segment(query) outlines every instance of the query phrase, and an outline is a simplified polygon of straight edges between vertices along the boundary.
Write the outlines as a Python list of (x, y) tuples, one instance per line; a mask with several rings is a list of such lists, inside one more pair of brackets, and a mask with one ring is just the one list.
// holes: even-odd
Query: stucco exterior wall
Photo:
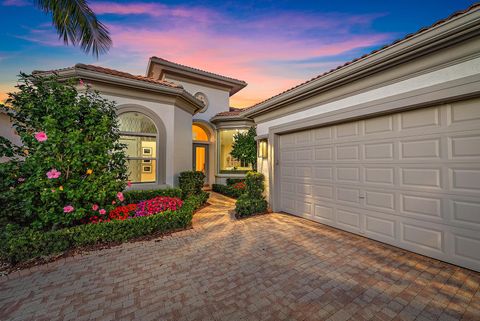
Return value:
[(315, 116), (365, 103), (371, 102), (380, 99), (432, 86), (480, 74), (480, 58), (475, 58), (460, 63), (401, 81), (344, 98), (327, 103), (281, 117), (263, 122), (257, 124), (257, 135), (264, 135), (268, 134), (270, 128), (291, 122), (309, 118)]
[(175, 83), (180, 84), (184, 87), (185, 90), (194, 95), (198, 92), (202, 92), (206, 95), (209, 102), (208, 109), (204, 112), (195, 114), (194, 118), (203, 120), (208, 121), (215, 115), (220, 112), (227, 111), (229, 110), (229, 90), (227, 89), (222, 90), (215, 88), (209, 86), (201, 85), (183, 80), (173, 79), (169, 78), (168, 75), (164, 79)]
[[(16, 134), (13, 128), (9, 118), (8, 115), (4, 114), (5, 113), (0, 113), (0, 137), (4, 137), (14, 144), (17, 145), (21, 145), (21, 141), (19, 136), (17, 135)], [(4, 162), (8, 159), (2, 157), (1, 159), (0, 157), (0, 162)]]
[(174, 114), (174, 129), (173, 134), (174, 138), (172, 158), (173, 158), (173, 181), (176, 186), (178, 183), (178, 174), (183, 171), (192, 170), (192, 115), (179, 108), (176, 108)]

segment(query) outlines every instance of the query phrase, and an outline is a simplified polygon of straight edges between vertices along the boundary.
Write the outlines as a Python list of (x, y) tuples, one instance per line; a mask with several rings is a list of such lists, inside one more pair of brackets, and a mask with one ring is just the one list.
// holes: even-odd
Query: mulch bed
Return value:
[[(13, 272), (30, 268), (32, 267), (49, 263), (65, 258), (83, 254), (95, 251), (98, 251), (119, 246), (126, 243), (131, 243), (155, 240), (156, 243), (162, 238), (173, 234), (176, 232), (192, 229), (193, 228), (190, 224), (186, 229), (177, 229), (166, 232), (161, 232), (161, 231), (131, 239), (124, 242), (119, 242), (101, 243), (89, 246), (73, 248), (59, 254), (36, 258), (15, 264), (0, 260), (0, 277), (5, 276)], [(207, 202), (201, 207), (194, 211), (194, 214), (203, 209), (211, 205), (211, 204)]]

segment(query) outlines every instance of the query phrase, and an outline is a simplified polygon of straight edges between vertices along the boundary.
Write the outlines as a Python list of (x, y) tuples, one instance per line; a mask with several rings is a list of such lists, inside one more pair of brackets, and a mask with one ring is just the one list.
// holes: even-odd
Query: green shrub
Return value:
[(176, 197), (180, 198), (182, 197), (182, 193), (181, 189), (177, 188), (165, 188), (167, 189), (145, 190), (131, 190), (124, 193), (125, 203), (128, 204), (134, 203), (138, 203), (142, 201), (154, 198), (158, 196)]
[(264, 175), (261, 173), (251, 171), (246, 174), (245, 185), (246, 183), (246, 194), (251, 198), (263, 198), (264, 186)]
[(250, 198), (247, 194), (244, 194), (239, 197), (236, 202), (236, 217), (242, 217), (249, 216), (257, 214), (265, 213), (267, 209), (267, 204), (266, 200), (262, 198), (260, 199), (254, 199)]
[(226, 185), (228, 186), (232, 186), (236, 184), (236, 183), (245, 182), (245, 179), (243, 178), (227, 178), (226, 181)]
[(231, 186), (220, 184), (212, 184), (212, 189), (213, 191), (226, 196), (237, 199), (239, 197), (244, 193), (244, 190), (242, 190), (236, 189)]
[(236, 217), (242, 217), (262, 213), (266, 211), (268, 206), (267, 202), (263, 196), (264, 188), (264, 175), (260, 173), (251, 171), (246, 174), (245, 182), (246, 188), (245, 193), (238, 198), (236, 204)]
[(182, 229), (188, 227), (191, 223), (194, 211), (203, 205), (207, 200), (209, 195), (204, 192), (186, 199), (181, 209), (174, 212), (167, 211), (160, 214), (120, 221), (122, 220), (93, 224), (83, 225), (45, 232), (27, 228), (22, 228), (9, 224), (2, 233), (0, 241), (0, 256), (8, 261), (15, 263), (38, 257), (59, 253), (75, 247), (88, 246), (113, 242), (123, 242), (130, 239), (158, 232), (164, 232), (176, 229)]
[(205, 173), (198, 171), (185, 171), (180, 173), (179, 178), (179, 186), (182, 191), (183, 199), (191, 195), (196, 195), (200, 194), (205, 183)]
[(47, 231), (73, 225), (78, 221), (93, 214), (92, 205), (96, 204), (107, 210), (111, 209), (117, 193), (123, 191), (128, 177), (123, 144), (119, 143), (120, 138), (115, 103), (102, 98), (99, 94), (87, 88), (84, 93), (79, 93), (74, 82), (60, 82), (54, 77), (41, 77), (22, 74), (19, 80), (18, 93), (10, 94), (5, 105), (0, 104), (0, 109), (8, 115), (22, 142), (22, 146), (15, 146), (5, 138), (0, 139), (0, 156), (8, 156), (10, 161), (0, 164), (0, 198), (3, 213), (0, 224), (5, 225), (9, 223)]

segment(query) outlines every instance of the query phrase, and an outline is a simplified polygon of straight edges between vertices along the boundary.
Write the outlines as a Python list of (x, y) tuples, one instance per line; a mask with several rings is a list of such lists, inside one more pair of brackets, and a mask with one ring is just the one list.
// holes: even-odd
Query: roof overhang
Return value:
[(153, 77), (157, 79), (163, 79), (167, 75), (179, 78), (190, 79), (194, 81), (213, 85), (224, 88), (229, 91), (229, 96), (233, 95), (248, 85), (245, 81), (235, 79), (190, 67), (171, 62), (161, 58), (155, 57), (151, 57), (148, 63), (146, 75), (148, 77)]
[(193, 114), (195, 114), (204, 108), (204, 103), (196, 98), (181, 87), (170, 87), (135, 79), (128, 78), (104, 73), (96, 71), (80, 68), (74, 67), (49, 71), (35, 71), (32, 73), (36, 76), (46, 76), (57, 75), (61, 81), (62, 80), (77, 78), (81, 79), (90, 83), (98, 83), (104, 85), (147, 91), (155, 94), (172, 96), (181, 102), (181, 106), (188, 106), (188, 111)]
[(338, 68), (297, 86), (246, 109), (240, 114), (244, 117), (255, 117), (325, 92), (373, 74), (435, 51), (473, 37), (480, 35), (480, 6), (474, 6), (473, 9), (461, 15), (450, 18), (444, 22), (421, 31), (393, 44)]

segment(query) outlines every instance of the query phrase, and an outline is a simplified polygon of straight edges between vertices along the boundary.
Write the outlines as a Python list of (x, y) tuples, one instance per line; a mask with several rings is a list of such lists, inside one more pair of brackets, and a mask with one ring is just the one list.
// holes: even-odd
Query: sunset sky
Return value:
[(95, 64), (136, 74), (144, 75), (149, 57), (153, 55), (183, 64), (243, 80), (249, 83), (247, 87), (231, 98), (231, 106), (246, 107), (280, 92), (332, 68), (430, 24), (456, 11), (467, 8), (474, 1), (452, 0), (390, 1), (386, 0), (342, 1), (249, 1), (169, 1), (147, 2), (123, 1), (90, 1), (91, 8), (109, 28), (113, 42), (113, 47), (108, 54), (96, 58), (85, 54), (78, 48), (64, 46), (63, 42), (59, 41), (49, 16), (36, 9), (29, 0), (0, 0), (0, 100), (5, 99), (5, 93), (13, 90), (19, 71), (27, 72), (71, 66), (78, 62)]

